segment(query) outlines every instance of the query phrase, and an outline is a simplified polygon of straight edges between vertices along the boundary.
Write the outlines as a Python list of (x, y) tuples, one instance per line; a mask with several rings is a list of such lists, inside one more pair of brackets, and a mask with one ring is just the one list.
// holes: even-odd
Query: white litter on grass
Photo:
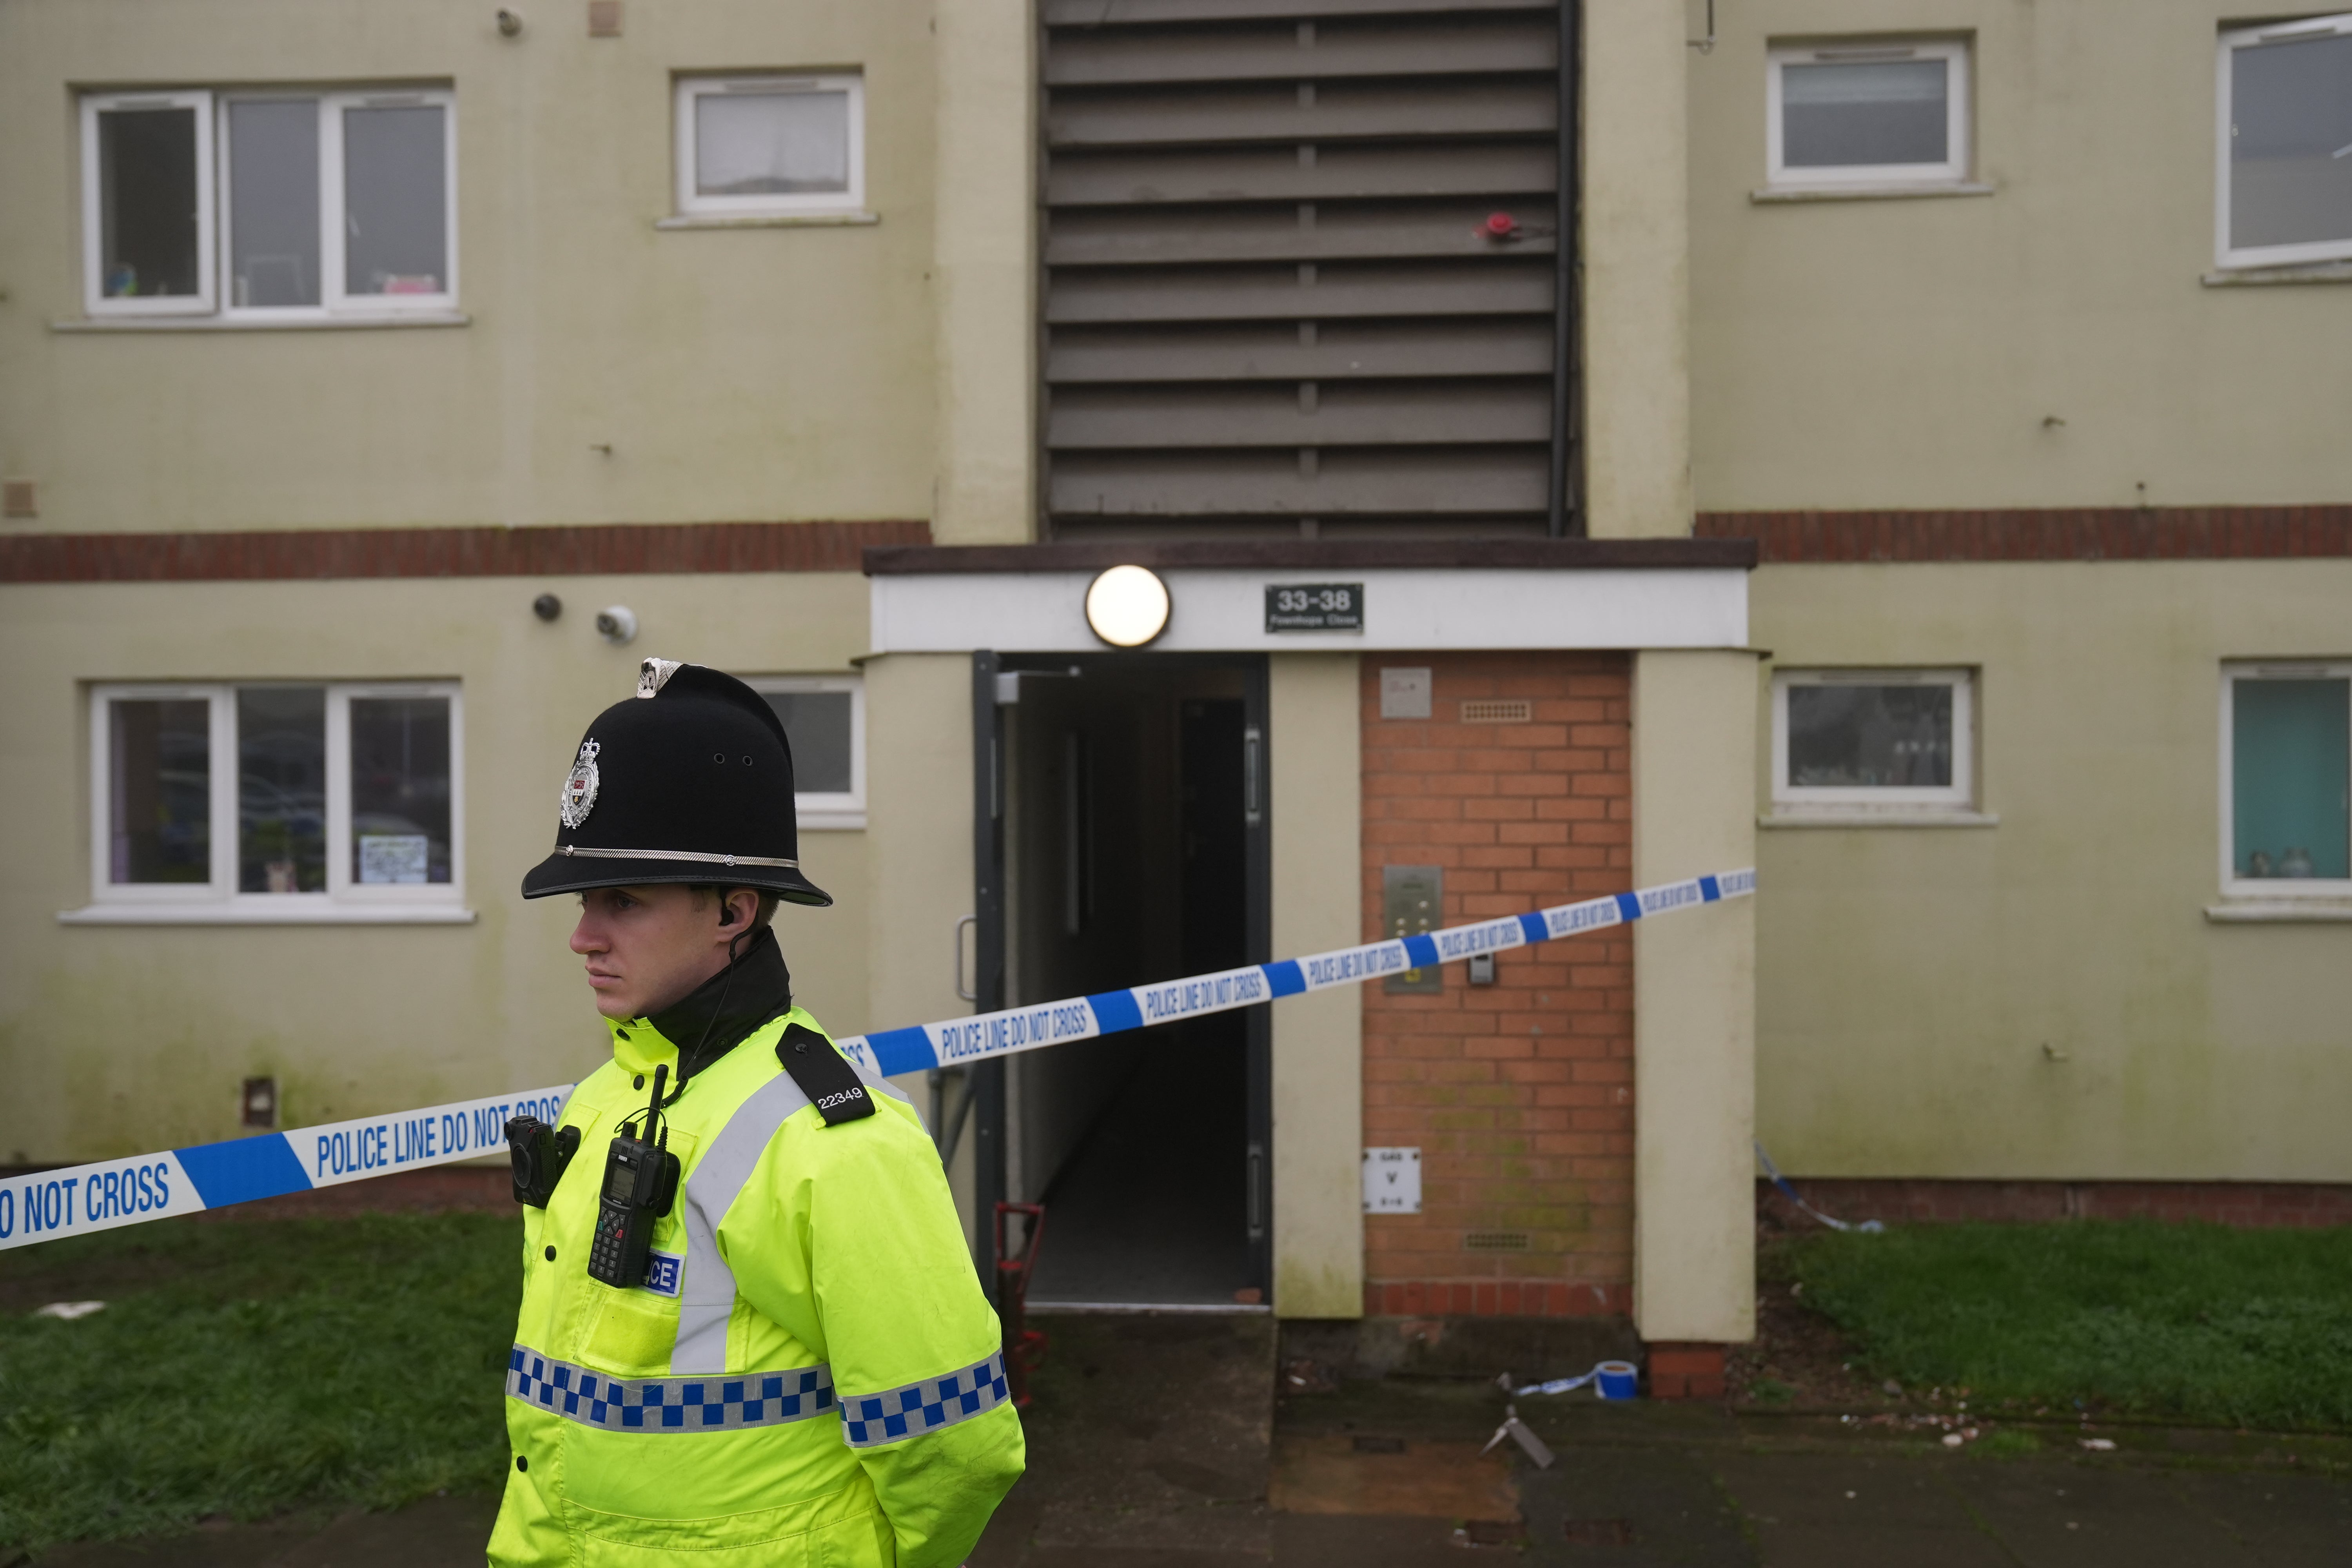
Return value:
[(2115, 1440), (2105, 1438), (2084, 1438), (2078, 1440), (2081, 1447), (2087, 1450), (2099, 1451), (2113, 1451), (2116, 1447)]
[(1962, 1446), (1965, 1440), (1959, 1433), (1948, 1433), (1941, 1440), (1944, 1447), (1956, 1448)]
[(102, 1310), (107, 1304), (100, 1300), (65, 1302), (54, 1302), (37, 1309), (33, 1315), (71, 1321)]

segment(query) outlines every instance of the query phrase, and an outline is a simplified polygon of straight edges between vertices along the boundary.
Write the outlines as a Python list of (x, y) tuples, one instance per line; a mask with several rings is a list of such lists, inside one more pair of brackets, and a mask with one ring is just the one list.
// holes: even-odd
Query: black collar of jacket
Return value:
[(720, 1058), (765, 1023), (792, 1009), (793, 999), (789, 972), (772, 928), (761, 928), (730, 966), (715, 974), (678, 1002), (649, 1016), (647, 1021), (680, 1052), (677, 1076), (679, 1086)]

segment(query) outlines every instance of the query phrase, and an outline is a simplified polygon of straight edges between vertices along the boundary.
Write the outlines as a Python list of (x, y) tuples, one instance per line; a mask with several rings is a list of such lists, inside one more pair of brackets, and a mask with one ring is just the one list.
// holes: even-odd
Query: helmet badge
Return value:
[(585, 822), (593, 807), (598, 791), (600, 777), (596, 759), (601, 748), (593, 738), (583, 741), (573, 767), (565, 781), (561, 794), (559, 816), (562, 827), (575, 831)]

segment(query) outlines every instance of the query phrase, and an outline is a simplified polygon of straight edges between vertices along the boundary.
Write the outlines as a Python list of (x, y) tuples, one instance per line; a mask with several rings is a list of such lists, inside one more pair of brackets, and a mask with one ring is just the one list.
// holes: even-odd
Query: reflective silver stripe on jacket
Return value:
[[(727, 1329), (737, 1295), (736, 1279), (716, 1246), (716, 1229), (744, 1188), (762, 1154), (786, 1120), (811, 1102), (789, 1074), (781, 1071), (740, 1104), (687, 1177), (683, 1203), (688, 1245), (682, 1272), (677, 1326), (671, 1363), (677, 1373), (715, 1373), (726, 1371)], [(906, 1102), (907, 1095), (885, 1080), (860, 1068), (860, 1078), (872, 1089)]]
[(507, 1395), (585, 1426), (610, 1430), (647, 1431), (706, 1431), (772, 1426), (832, 1415), (837, 1406), (828, 1366), (730, 1374), (719, 1377), (617, 1378), (572, 1363), (555, 1361), (518, 1343), (511, 1352), (506, 1387)]

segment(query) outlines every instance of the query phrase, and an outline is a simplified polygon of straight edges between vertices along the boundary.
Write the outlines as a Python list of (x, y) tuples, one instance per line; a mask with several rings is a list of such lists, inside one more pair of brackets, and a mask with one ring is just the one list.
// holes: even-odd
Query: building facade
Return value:
[[(518, 900), (580, 731), (651, 652), (740, 671), (771, 693), (797, 745), (805, 864), (837, 905), (779, 916), (803, 1001), (844, 1035), (1168, 978), (1756, 864), (1760, 898), (1435, 973), (921, 1082), (981, 1246), (992, 1201), (1045, 1199), (1055, 1216), (1037, 1292), (1066, 1303), (1261, 1307), (1286, 1318), (1623, 1317), (1653, 1345), (1735, 1342), (1752, 1328), (1750, 1139), (1822, 1178), (2342, 1183), (2343, 1028), (2349, 508), (2332, 308), (2352, 270), (2349, 23), (2241, 21), (2209, 3), (1777, 0), (1755, 5), (1221, 0), (497, 9), (1, 0), (0, 640), (13, 668), (0, 1052), (22, 1089), (0, 1113), (0, 1159), (42, 1164), (236, 1135), (257, 1103), (286, 1126), (570, 1079), (601, 1047), (563, 947), (568, 910)], [(1161, 576), (1168, 629), (1140, 652), (1107, 646), (1082, 608), (1096, 574), (1129, 563)], [(1366, 1212), (1371, 1150), (1418, 1160), (1417, 1211)], [(1351, 592), (1355, 626), (1282, 625), (1271, 592)]]

